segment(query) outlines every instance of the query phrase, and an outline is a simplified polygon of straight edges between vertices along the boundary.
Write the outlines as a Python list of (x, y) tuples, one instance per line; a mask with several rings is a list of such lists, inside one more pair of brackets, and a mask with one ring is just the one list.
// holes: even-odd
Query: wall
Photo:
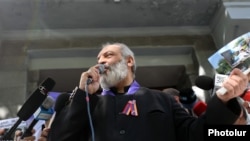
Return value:
[[(62, 38), (52, 39), (54, 38), (48, 39), (34, 40), (22, 40), (8, 39), (2, 40), (1, 44), (0, 53), (1, 57), (0, 66), (0, 88), (1, 94), (0, 105), (8, 108), (9, 113), (6, 117), (11, 117), (16, 116), (17, 106), (22, 105), (29, 94), (31, 94), (36, 87), (39, 82), (39, 75), (41, 70), (32, 68), (30, 68), (31, 62), (33, 58), (39, 57), (39, 53), (34, 56), (30, 55), (32, 51), (51, 50), (49, 51), (56, 50), (66, 49), (68, 50), (75, 49), (98, 48), (103, 43), (110, 41), (116, 41), (123, 42), (131, 46), (139, 48), (142, 47), (155, 47), (157, 51), (157, 47), (172, 47), (176, 48), (186, 46), (193, 47), (194, 52), (186, 54), (195, 62), (186, 64), (186, 60), (178, 60), (177, 62), (184, 62), (187, 72), (192, 84), (194, 84), (194, 79), (199, 75), (203, 74), (212, 75), (213, 71), (211, 67), (207, 61), (207, 57), (211, 55), (215, 50), (215, 46), (213, 40), (210, 35), (185, 35), (174, 36), (164, 35), (152, 36), (136, 36), (104, 37), (90, 37), (74, 38), (67, 40)], [(46, 56), (41, 55), (42, 58), (46, 58)], [(49, 64), (50, 59), (47, 59), (48, 63)]]

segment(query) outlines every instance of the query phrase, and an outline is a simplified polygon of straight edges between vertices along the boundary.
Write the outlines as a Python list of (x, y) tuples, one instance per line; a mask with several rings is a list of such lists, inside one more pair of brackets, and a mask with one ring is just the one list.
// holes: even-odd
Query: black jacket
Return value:
[[(228, 105), (224, 104), (215, 96), (210, 100), (205, 114), (198, 118), (190, 116), (175, 100), (173, 97), (160, 91), (148, 89), (148, 88), (141, 87), (134, 95), (118, 95), (114, 96), (106, 95), (90, 95), (89, 99), (91, 118), (89, 121), (88, 111), (85, 92), (78, 89), (71, 100), (57, 115), (53, 123), (49, 133), (48, 141), (91, 141), (91, 135), (94, 134), (95, 141), (178, 141), (204, 141), (203, 131), (204, 133), (204, 125), (211, 124), (232, 124), (237, 118), (240, 112), (239, 104), (237, 103), (236, 99), (231, 100)], [(126, 115), (121, 113), (125, 106), (129, 100), (136, 100), (136, 104), (138, 111), (138, 116)], [(90, 121), (93, 123), (93, 128), (90, 128)]]

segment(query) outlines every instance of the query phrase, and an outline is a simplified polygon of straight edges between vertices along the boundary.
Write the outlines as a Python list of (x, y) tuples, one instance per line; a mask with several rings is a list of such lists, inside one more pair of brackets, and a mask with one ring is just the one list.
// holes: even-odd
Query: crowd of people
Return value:
[[(244, 115), (244, 109), (237, 100), (237, 97), (241, 96), (247, 87), (249, 80), (247, 75), (245, 75), (237, 68), (233, 69), (227, 80), (223, 83), (223, 87), (227, 89), (227, 93), (224, 96), (217, 92), (207, 103), (207, 108), (205, 113), (198, 117), (191, 115), (181, 104), (178, 95), (178, 91), (171, 90), (162, 90), (164, 91), (150, 89), (142, 86), (136, 81), (136, 62), (134, 54), (128, 46), (122, 43), (107, 43), (103, 45), (101, 50), (97, 56), (97, 65), (92, 66), (85, 72), (81, 73), (79, 84), (73, 91), (67, 103), (56, 115), (50, 128), (45, 127), (37, 141), (81, 141), (85, 140), (98, 141), (165, 141), (203, 141), (205, 137), (204, 126), (209, 124), (232, 125), (239, 119), (244, 122), (248, 119)], [(30, 141), (34, 140), (34, 136), (25, 138)], [(100, 74), (100, 64), (105, 66)], [(98, 93), (100, 88), (102, 89), (102, 93)], [(171, 95), (177, 95), (176, 99)]]

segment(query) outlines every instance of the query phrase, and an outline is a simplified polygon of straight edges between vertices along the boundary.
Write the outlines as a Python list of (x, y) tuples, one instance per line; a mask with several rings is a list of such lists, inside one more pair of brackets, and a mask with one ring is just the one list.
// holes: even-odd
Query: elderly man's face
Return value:
[(110, 65), (114, 64), (118, 62), (122, 59), (122, 56), (121, 51), (119, 47), (115, 45), (110, 45), (108, 46), (107, 46), (100, 51), (97, 57), (97, 60), (99, 64), (106, 64)]
[(125, 78), (126, 78), (128, 71), (125, 59), (122, 59), (122, 60), (114, 64), (109, 66), (109, 71), (105, 74), (101, 75), (100, 80), (100, 84), (103, 89), (108, 89), (108, 88), (116, 86), (116, 84), (123, 80)]
[(100, 84), (103, 89), (108, 89), (111, 87), (113, 87), (127, 76), (128, 71), (128, 67), (126, 61), (127, 60), (123, 58), (120, 51), (120, 48), (113, 45), (112, 45), (104, 48), (103, 49), (99, 54), (97, 58), (98, 59), (98, 63), (101, 63), (106, 65), (109, 66), (109, 67), (105, 74), (102, 74), (100, 78)]

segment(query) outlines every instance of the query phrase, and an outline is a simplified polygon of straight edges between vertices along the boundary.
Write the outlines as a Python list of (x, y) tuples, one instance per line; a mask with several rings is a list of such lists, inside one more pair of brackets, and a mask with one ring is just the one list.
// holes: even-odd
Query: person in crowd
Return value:
[[(35, 141), (36, 139), (37, 138), (33, 135), (30, 136), (26, 137), (25, 137), (22, 139), (21, 140), (22, 132), (21, 130), (16, 130), (14, 135), (14, 139), (12, 140), (17, 141)], [(6, 131), (5, 129), (0, 129), (0, 136), (1, 136), (3, 136)], [(35, 132), (34, 128), (32, 131), (33, 134), (35, 133)], [(2, 137), (0, 137), (0, 141), (2, 141), (1, 138)]]
[[(233, 124), (234, 125), (247, 125), (247, 121), (248, 123), (246, 113), (247, 112), (243, 111), (240, 113), (240, 115), (237, 119)], [(243, 108), (243, 107), (242, 106), (242, 108)]]
[(182, 105), (182, 103), (180, 101), (180, 91), (174, 88), (166, 88), (162, 90), (164, 93), (172, 95), (178, 103)]
[(189, 114), (193, 115), (192, 111), (191, 111), (185, 107), (183, 105), (180, 101), (180, 91), (174, 88), (166, 88), (162, 90), (164, 93), (168, 94), (173, 96), (177, 102), (178, 103), (182, 106), (180, 107), (183, 107)]
[(49, 127), (45, 127), (42, 131), (42, 132), (39, 138), (38, 137), (38, 141), (47, 141), (47, 139), (49, 132), (50, 128)]
[(250, 125), (250, 99), (249, 101), (245, 100), (243, 104), (243, 108), (244, 107), (246, 111), (245, 111), (247, 119), (246, 124), (249, 125)]
[(246, 123), (245, 120), (241, 120), (242, 118), (237, 121), (236, 124), (243, 124), (243, 125), (245, 124), (250, 125), (250, 89), (248, 88), (242, 96), (238, 98), (239, 104), (240, 102), (245, 110), (246, 111), (242, 112), (242, 117), (245, 116), (247, 120), (246, 119)]
[[(50, 129), (45, 128), (40, 139), (46, 141), (81, 141), (85, 140), (98, 141), (167, 141), (203, 141), (205, 136), (204, 125), (217, 124), (233, 125), (240, 115), (243, 109), (241, 107), (236, 98), (241, 95), (247, 86), (248, 82), (248, 78), (237, 68), (233, 69), (227, 80), (223, 83), (223, 87), (227, 89), (227, 93), (223, 95), (218, 92), (208, 101), (208, 105), (206, 111), (202, 116), (196, 117), (189, 115), (173, 97), (161, 91), (147, 88), (140, 85), (136, 80), (136, 62), (134, 54), (128, 46), (122, 43), (105, 43), (97, 57), (97, 64), (91, 67), (86, 71), (81, 74), (79, 85), (73, 90), (68, 103), (55, 117)], [(101, 86), (102, 92), (97, 94)], [(100, 66), (104, 65), (104, 69)]]

